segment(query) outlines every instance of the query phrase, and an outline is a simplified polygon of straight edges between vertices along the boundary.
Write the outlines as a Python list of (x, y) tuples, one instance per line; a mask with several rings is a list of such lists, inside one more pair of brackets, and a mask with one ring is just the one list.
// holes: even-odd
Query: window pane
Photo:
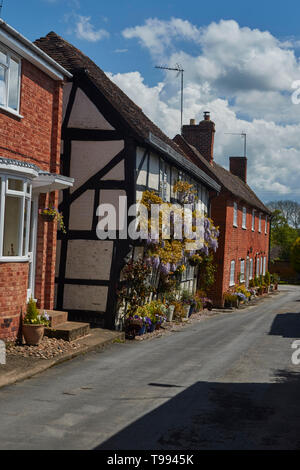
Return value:
[(15, 61), (12, 57), (10, 60), (10, 66), (9, 85), (9, 89), (8, 106), (14, 110), (18, 110), (19, 85), (19, 62)]
[(19, 243), (20, 231), (20, 221), (22, 198), (16, 198), (11, 196), (7, 196), (5, 202), (4, 230), (3, 247), (3, 256), (18, 256)]
[(5, 75), (6, 73), (5, 68), (0, 65), (0, 105), (5, 105)]
[(22, 180), (12, 179), (8, 179), (8, 189), (11, 190), (23, 192), (24, 188), (24, 184)]

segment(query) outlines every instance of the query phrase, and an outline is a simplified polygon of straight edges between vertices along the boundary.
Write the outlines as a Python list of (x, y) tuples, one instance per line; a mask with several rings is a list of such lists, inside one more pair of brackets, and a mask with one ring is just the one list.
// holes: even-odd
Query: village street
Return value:
[(293, 365), (291, 359), (293, 351), (291, 345), (295, 339), (300, 339), (300, 286), (284, 286), (279, 295), (265, 299), (255, 307), (216, 316), (188, 327), (179, 332), (153, 340), (113, 345), (102, 352), (94, 352), (65, 363), (21, 383), (0, 389), (0, 449), (262, 449), (300, 449), (300, 365)]

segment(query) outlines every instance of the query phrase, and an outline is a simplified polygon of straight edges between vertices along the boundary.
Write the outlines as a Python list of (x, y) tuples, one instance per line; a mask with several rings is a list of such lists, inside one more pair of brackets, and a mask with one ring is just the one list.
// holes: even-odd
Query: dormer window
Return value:
[(255, 209), (253, 209), (252, 212), (252, 231), (255, 231)]
[(233, 222), (233, 226), (237, 227), (238, 225), (238, 206), (236, 202), (234, 202), (234, 207)]
[(0, 50), (0, 107), (14, 112), (19, 114), (20, 88), (20, 82), (21, 62), (19, 58), (7, 51), (1, 47)]
[(246, 229), (246, 223), (247, 211), (246, 207), (243, 207), (243, 211), (242, 224), (242, 228), (245, 229)]

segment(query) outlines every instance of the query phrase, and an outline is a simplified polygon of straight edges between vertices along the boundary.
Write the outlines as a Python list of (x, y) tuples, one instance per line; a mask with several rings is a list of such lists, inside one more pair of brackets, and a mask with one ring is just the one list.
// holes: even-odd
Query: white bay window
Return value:
[(0, 208), (0, 261), (11, 261), (28, 258), (29, 237), (32, 187), (30, 181), (24, 178), (4, 175), (0, 176), (1, 199)]

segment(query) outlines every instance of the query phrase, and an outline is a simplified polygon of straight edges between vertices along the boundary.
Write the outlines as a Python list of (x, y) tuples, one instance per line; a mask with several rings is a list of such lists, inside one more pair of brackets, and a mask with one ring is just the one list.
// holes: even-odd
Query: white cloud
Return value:
[[(243, 154), (243, 141), (239, 136), (225, 135), (226, 132), (247, 132), (248, 182), (264, 201), (281, 196), (300, 200), (299, 176), (300, 172), (300, 105), (291, 104), (292, 91), (291, 85), (294, 80), (300, 80), (300, 72), (299, 61), (293, 48), (293, 41), (281, 42), (269, 32), (239, 26), (235, 20), (223, 21), (200, 28), (186, 21), (173, 18), (168, 21), (149, 19), (142, 25), (124, 30), (123, 36), (128, 39), (137, 39), (143, 47), (147, 48), (153, 60), (160, 59), (169, 65), (181, 64), (185, 70), (184, 107), (184, 123), (188, 123), (190, 118), (201, 121), (203, 111), (210, 110), (212, 119), (216, 122), (215, 149), (215, 160), (228, 168), (228, 156)], [(180, 122), (180, 81), (173, 72), (166, 72), (163, 76), (163, 80), (155, 86), (148, 86), (139, 72), (111, 75), (112, 79), (134, 100), (153, 121), (171, 137), (178, 133)], [(186, 41), (193, 44), (193, 56), (188, 50)]]
[(89, 17), (78, 15), (78, 19), (76, 23), (76, 35), (79, 39), (83, 39), (86, 40), (90, 42), (96, 42), (105, 38), (109, 37), (109, 32), (104, 29), (100, 29), (96, 30), (94, 26), (90, 23), (91, 17)]

